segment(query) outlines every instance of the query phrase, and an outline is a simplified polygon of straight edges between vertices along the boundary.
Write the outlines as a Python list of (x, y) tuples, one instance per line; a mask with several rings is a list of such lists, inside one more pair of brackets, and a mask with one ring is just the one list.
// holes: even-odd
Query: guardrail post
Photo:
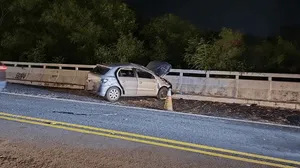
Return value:
[(268, 100), (271, 100), (272, 98), (272, 77), (268, 77), (269, 85), (268, 96)]
[(208, 70), (206, 73), (206, 78), (210, 78), (210, 72)]
[(182, 85), (183, 77), (183, 72), (180, 72), (179, 75), (179, 83), (176, 90), (180, 91), (181, 92)]
[(238, 98), (239, 86), (239, 75), (236, 75), (235, 78), (235, 82), (234, 95), (235, 98)]

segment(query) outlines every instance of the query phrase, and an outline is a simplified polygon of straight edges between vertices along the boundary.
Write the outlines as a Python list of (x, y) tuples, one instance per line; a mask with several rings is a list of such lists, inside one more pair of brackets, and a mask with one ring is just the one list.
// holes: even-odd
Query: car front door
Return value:
[(120, 69), (118, 72), (118, 78), (122, 87), (123, 88), (125, 93), (124, 96), (135, 96), (137, 95), (138, 83), (138, 79), (137, 79), (135, 71), (131, 68), (127, 68), (125, 69)]
[(152, 74), (145, 71), (144, 70), (136, 69), (137, 74), (138, 78), (138, 90), (137, 92), (138, 96), (156, 96), (157, 94), (157, 89), (158, 91), (157, 84), (158, 86), (157, 81), (153, 75)]

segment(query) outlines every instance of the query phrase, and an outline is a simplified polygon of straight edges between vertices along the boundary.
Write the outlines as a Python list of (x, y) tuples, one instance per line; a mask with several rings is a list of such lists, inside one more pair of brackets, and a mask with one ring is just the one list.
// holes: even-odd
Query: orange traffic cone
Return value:
[(173, 111), (173, 107), (171, 93), (171, 89), (169, 89), (167, 95), (167, 96), (164, 107), (165, 110)]

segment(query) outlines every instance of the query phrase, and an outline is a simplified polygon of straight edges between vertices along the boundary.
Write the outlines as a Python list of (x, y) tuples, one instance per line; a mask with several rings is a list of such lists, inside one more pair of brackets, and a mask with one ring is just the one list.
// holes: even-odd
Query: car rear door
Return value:
[(137, 74), (138, 78), (138, 93), (137, 91), (138, 96), (156, 96), (158, 91), (158, 87), (157, 79), (150, 73), (140, 69), (136, 69)]
[(117, 75), (118, 73), (118, 79), (121, 85), (121, 86), (125, 93), (124, 96), (135, 96), (137, 95), (138, 83), (137, 77), (134, 69), (130, 68), (121, 68), (120, 70), (119, 68)]

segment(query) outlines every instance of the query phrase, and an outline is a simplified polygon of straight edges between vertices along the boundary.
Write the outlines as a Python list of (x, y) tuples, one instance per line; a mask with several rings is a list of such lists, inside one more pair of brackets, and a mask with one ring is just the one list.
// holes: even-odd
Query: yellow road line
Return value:
[(261, 159), (280, 162), (285, 163), (300, 165), (300, 162), (289, 160), (260, 155), (243, 152), (219, 148), (208, 146), (197, 144), (190, 143), (167, 139), (155, 137), (148, 136), (132, 133), (113, 130), (100, 128), (81, 125), (55, 121), (49, 120), (30, 117), (25, 116), (15, 115), (7, 113), (0, 112), (0, 115), (11, 117), (15, 117), (30, 120), (42, 122), (47, 122), (54, 123), (65, 126), (81, 128), (82, 129), (87, 129), (91, 130), (104, 132), (128, 136), (145, 139), (149, 140), (153, 140), (172, 144), (185, 146), (198, 148), (227, 153), (232, 154), (239, 155)]
[(210, 152), (194, 149), (172, 145), (156, 142), (138, 139), (127, 137), (116, 135), (114, 135), (92, 131), (64, 126), (59, 125), (47, 124), (35, 121), (31, 121), (23, 119), (19, 119), (10, 117), (0, 116), (0, 119), (19, 122), (24, 123), (49, 127), (60, 129), (77, 132), (88, 134), (98, 135), (100, 136), (118, 139), (135, 142), (147, 144), (152, 145), (169, 148), (185, 151), (197, 153), (211, 156), (229, 159), (246, 162), (251, 163), (276, 167), (283, 168), (297, 168), (295, 167), (289, 166), (281, 164), (273, 163), (251, 159), (234, 156), (216, 153)]

